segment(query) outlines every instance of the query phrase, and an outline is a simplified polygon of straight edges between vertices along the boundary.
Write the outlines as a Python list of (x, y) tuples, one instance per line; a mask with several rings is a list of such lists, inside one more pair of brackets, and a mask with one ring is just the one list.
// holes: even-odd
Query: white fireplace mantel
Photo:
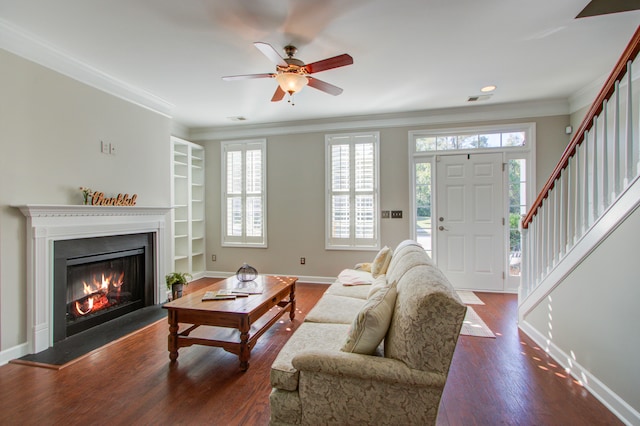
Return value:
[(73, 205), (29, 205), (16, 206), (27, 218), (27, 324), (29, 353), (37, 353), (53, 345), (53, 250), (55, 241), (83, 238), (142, 233), (154, 233), (155, 287), (155, 303), (161, 303), (166, 293), (163, 278), (168, 268), (170, 260), (169, 251), (170, 236), (166, 227), (170, 220), (171, 207), (125, 207)]

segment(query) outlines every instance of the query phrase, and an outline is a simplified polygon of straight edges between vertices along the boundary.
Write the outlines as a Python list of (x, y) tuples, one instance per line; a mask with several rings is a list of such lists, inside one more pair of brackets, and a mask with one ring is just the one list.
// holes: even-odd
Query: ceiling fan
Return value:
[(283, 48), (287, 58), (283, 58), (270, 44), (262, 42), (255, 42), (254, 45), (268, 58), (276, 64), (276, 72), (255, 74), (228, 76), (221, 77), (224, 81), (229, 81), (262, 78), (275, 78), (279, 84), (271, 100), (273, 102), (281, 101), (288, 92), (290, 96), (289, 103), (293, 95), (301, 90), (306, 85), (329, 94), (336, 96), (344, 92), (341, 88), (311, 76), (312, 74), (331, 69), (353, 64), (353, 59), (349, 54), (344, 54), (307, 64), (294, 57), (297, 51), (296, 47), (288, 45)]
[(581, 18), (602, 15), (621, 12), (636, 10), (640, 9), (640, 0), (591, 0), (583, 10), (575, 18)]

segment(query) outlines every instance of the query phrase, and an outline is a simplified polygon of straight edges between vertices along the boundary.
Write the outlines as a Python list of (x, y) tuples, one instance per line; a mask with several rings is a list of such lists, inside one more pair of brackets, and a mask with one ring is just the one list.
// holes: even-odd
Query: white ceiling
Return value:
[[(162, 99), (171, 105), (171, 114), (178, 123), (193, 129), (430, 110), (470, 105), (466, 98), (480, 94), (480, 88), (491, 83), (498, 86), (490, 99), (474, 105), (566, 99), (607, 76), (640, 22), (640, 10), (574, 20), (589, 0), (195, 0), (0, 0), (0, 25), (47, 46), (128, 86)], [(355, 64), (313, 75), (345, 90), (337, 98), (308, 87), (295, 96), (296, 105), (269, 102), (277, 84), (270, 79), (224, 82), (221, 76), (275, 71), (275, 67), (253, 44), (256, 40), (269, 43), (279, 50), (289, 42), (299, 48), (296, 57), (307, 63), (348, 52)], [(228, 117), (243, 116), (248, 120), (237, 124)]]

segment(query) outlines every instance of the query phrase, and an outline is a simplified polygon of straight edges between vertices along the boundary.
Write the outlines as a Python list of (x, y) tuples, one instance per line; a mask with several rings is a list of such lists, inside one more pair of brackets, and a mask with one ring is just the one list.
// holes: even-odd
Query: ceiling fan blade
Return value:
[(591, 0), (587, 5), (575, 18), (579, 18), (595, 16), (608, 14), (628, 11), (640, 9), (640, 0)]
[(278, 85), (276, 90), (271, 100), (271, 102), (276, 102), (280, 101), (284, 98), (285, 94), (284, 90)]
[(250, 79), (267, 78), (271, 78), (275, 76), (275, 74), (271, 73), (262, 73), (260, 74), (236, 75), (232, 76), (223, 76), (222, 79), (226, 81), (245, 80)]
[(353, 64), (353, 59), (350, 55), (346, 54), (342, 54), (337, 56), (319, 61), (309, 64), (305, 65), (307, 73), (311, 74), (331, 69)]
[(288, 66), (287, 62), (281, 56), (270, 44), (262, 42), (255, 42), (254, 45), (268, 58), (274, 63), (281, 66), (286, 67)]
[(332, 95), (336, 96), (342, 93), (343, 89), (334, 85), (312, 77), (308, 77), (308, 85), (316, 89)]

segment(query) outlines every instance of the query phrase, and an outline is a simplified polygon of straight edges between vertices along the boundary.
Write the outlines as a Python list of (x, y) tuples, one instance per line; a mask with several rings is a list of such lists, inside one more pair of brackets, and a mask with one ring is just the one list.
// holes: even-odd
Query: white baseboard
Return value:
[(27, 342), (22, 344), (18, 345), (0, 352), (0, 366), (7, 364), (10, 361), (21, 357), (28, 354), (28, 346)]
[[(302, 283), (325, 284), (331, 284), (336, 281), (336, 277), (305, 276), (296, 275), (298, 279), (298, 282)], [(203, 273), (203, 277), (212, 278), (227, 278), (235, 275), (235, 272), (213, 271), (207, 271)], [(287, 276), (290, 274), (268, 274), (271, 275), (276, 275)]]
[(577, 380), (597, 399), (624, 423), (628, 425), (640, 425), (640, 413), (631, 406), (603, 383), (589, 371), (584, 368), (561, 349), (548, 339), (528, 322), (525, 320), (519, 322), (519, 328), (526, 334), (541, 348)]

